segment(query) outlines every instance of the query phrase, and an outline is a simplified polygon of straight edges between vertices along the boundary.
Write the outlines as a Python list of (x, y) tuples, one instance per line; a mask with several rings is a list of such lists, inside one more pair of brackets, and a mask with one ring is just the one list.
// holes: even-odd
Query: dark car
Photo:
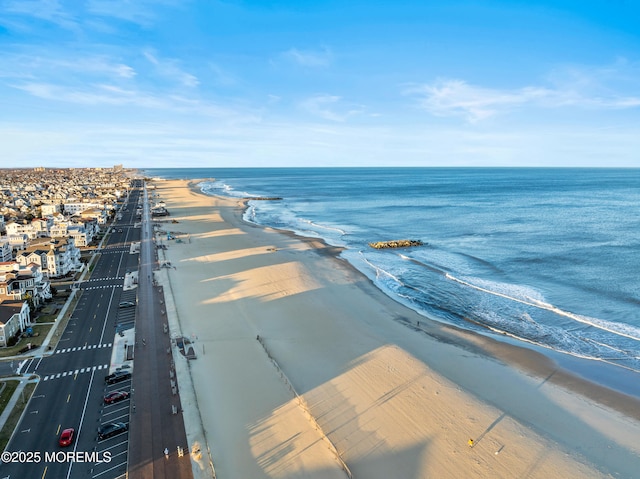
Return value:
[(68, 446), (72, 443), (75, 431), (73, 428), (68, 428), (63, 430), (61, 435), (60, 436), (59, 441), (59, 445), (63, 447), (67, 447)]
[(119, 307), (121, 308), (134, 307), (135, 305), (135, 303), (130, 301), (124, 301), (119, 303)]
[(114, 384), (131, 378), (131, 373), (126, 371), (118, 370), (120, 371), (115, 371), (115, 372), (106, 376), (105, 379), (106, 384)]
[(128, 425), (119, 421), (114, 423), (109, 423), (101, 425), (98, 429), (98, 440), (106, 439), (125, 432), (128, 430)]
[(129, 393), (124, 391), (113, 391), (104, 396), (104, 403), (109, 404), (115, 403), (126, 399), (129, 397)]

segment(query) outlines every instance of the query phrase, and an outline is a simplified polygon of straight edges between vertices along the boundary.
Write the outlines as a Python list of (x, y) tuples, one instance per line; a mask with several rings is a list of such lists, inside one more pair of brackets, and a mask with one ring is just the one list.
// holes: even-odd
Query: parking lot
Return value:
[[(108, 438), (98, 439), (97, 429), (95, 432), (96, 450), (98, 457), (110, 457), (109, 462), (95, 463), (91, 471), (91, 478), (110, 479), (125, 477), (128, 463), (128, 448), (129, 434), (128, 430)], [(102, 398), (100, 406), (100, 425), (112, 423), (123, 423), (128, 426), (130, 420), (131, 402), (131, 378), (117, 383), (104, 386), (103, 397), (111, 392), (120, 391), (127, 392), (129, 396), (111, 404), (106, 404)]]
[[(116, 326), (116, 332), (120, 332), (120, 331), (133, 328), (135, 326), (136, 302), (136, 289), (125, 291), (123, 291), (120, 297), (120, 301), (117, 313)], [(128, 306), (130, 302), (132, 306)]]

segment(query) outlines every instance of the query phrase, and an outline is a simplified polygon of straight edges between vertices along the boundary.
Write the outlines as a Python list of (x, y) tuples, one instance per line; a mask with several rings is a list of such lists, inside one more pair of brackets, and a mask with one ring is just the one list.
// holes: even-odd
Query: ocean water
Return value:
[[(251, 201), (245, 215), (248, 221), (293, 231), (302, 235), (322, 238), (330, 244), (347, 248), (342, 256), (373, 280), (380, 289), (402, 303), (431, 318), (498, 337), (529, 344), (548, 350), (640, 372), (640, 169), (419, 168), (334, 168), (248, 169), (216, 168), (208, 169), (144, 169), (147, 176), (166, 178), (213, 178), (201, 184), (203, 193), (236, 197), (255, 196), (283, 197), (281, 201)], [(370, 249), (368, 242), (413, 238), (425, 243), (421, 247), (381, 250)]]

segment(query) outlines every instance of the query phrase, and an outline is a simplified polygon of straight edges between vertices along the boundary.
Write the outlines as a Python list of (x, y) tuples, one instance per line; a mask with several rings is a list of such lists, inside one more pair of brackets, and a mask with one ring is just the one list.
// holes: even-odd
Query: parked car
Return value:
[(129, 397), (129, 393), (124, 391), (113, 391), (104, 396), (104, 402), (107, 404), (112, 404), (126, 399)]
[(63, 430), (59, 438), (59, 445), (63, 447), (67, 447), (68, 446), (73, 442), (73, 437), (74, 439), (75, 432), (74, 428), (68, 428)]
[(121, 308), (134, 307), (135, 305), (135, 303), (130, 301), (124, 301), (119, 303), (119, 307)]
[(106, 376), (105, 379), (106, 384), (114, 384), (131, 378), (131, 373), (127, 371), (118, 370), (120, 371), (115, 371), (115, 372)]
[(98, 440), (106, 439), (125, 432), (128, 430), (128, 425), (119, 421), (114, 423), (109, 423), (101, 425), (98, 429)]

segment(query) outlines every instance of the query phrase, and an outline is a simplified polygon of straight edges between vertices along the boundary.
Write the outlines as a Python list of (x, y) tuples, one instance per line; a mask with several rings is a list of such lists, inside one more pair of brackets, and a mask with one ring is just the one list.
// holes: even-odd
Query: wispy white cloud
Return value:
[(113, 18), (145, 26), (152, 25), (158, 15), (158, 7), (181, 7), (188, 3), (184, 0), (91, 0), (87, 2), (86, 8), (88, 13), (100, 17)]
[(184, 86), (191, 88), (197, 87), (200, 83), (199, 79), (196, 76), (182, 70), (178, 65), (178, 61), (171, 59), (159, 59), (155, 53), (150, 51), (144, 51), (143, 55), (151, 64), (155, 66), (157, 72), (164, 77), (171, 80), (177, 81)]
[(212, 74), (212, 79), (213, 83), (223, 86), (230, 86), (238, 84), (238, 79), (231, 73), (214, 63), (210, 62), (208, 65), (210, 70)]
[(14, 85), (14, 88), (26, 92), (35, 97), (48, 100), (72, 103), (83, 105), (135, 105), (150, 108), (164, 108), (168, 107), (168, 103), (163, 99), (137, 91), (124, 89), (113, 85), (101, 85), (89, 86), (81, 89), (48, 83), (43, 83), (31, 82)]
[(282, 54), (283, 58), (296, 64), (304, 67), (317, 68), (328, 67), (332, 62), (333, 56), (330, 50), (326, 48), (318, 51), (312, 51), (308, 50), (304, 51), (296, 48), (292, 48)]
[(137, 74), (136, 70), (131, 66), (103, 55), (94, 54), (86, 56), (78, 52), (69, 53), (65, 51), (47, 50), (42, 50), (35, 54), (13, 53), (0, 53), (0, 58), (3, 68), (0, 72), (0, 78), (29, 78), (33, 79), (40, 78), (66, 78), (71, 82), (79, 77), (86, 78), (133, 79)]
[(34, 97), (54, 102), (65, 103), (82, 106), (109, 106), (126, 108), (127, 113), (133, 116), (146, 110), (157, 110), (167, 114), (184, 114), (192, 116), (221, 119), (236, 124), (259, 123), (261, 119), (261, 115), (258, 110), (240, 106), (218, 104), (214, 102), (191, 98), (176, 93), (152, 92), (138, 89), (134, 87), (128, 88), (113, 84), (90, 84), (79, 87), (40, 82), (24, 82), (12, 86), (18, 90), (23, 91)]
[[(556, 72), (550, 77), (554, 79), (552, 86), (527, 86), (515, 89), (497, 89), (472, 85), (460, 79), (440, 79), (432, 83), (412, 86), (405, 90), (405, 94), (413, 96), (417, 99), (418, 106), (434, 116), (455, 116), (462, 117), (472, 123), (523, 108), (541, 108), (548, 109), (566, 107), (593, 109), (623, 109), (640, 107), (640, 95), (620, 93), (604, 81), (607, 76), (611, 77), (613, 73), (610, 69), (588, 70), (574, 68)], [(635, 89), (640, 90), (636, 81)], [(609, 77), (607, 83), (612, 83)]]
[(529, 87), (512, 91), (484, 88), (470, 85), (463, 81), (455, 80), (439, 80), (433, 83), (409, 88), (406, 93), (416, 95), (419, 99), (419, 105), (431, 114), (438, 116), (464, 116), (468, 121), (475, 122), (488, 118), (495, 115), (499, 112), (532, 102), (539, 101), (550, 96), (552, 92), (546, 89)]
[(300, 103), (300, 107), (304, 110), (313, 115), (324, 119), (336, 122), (343, 122), (352, 116), (362, 112), (363, 108), (351, 105), (347, 106), (343, 105), (342, 99), (340, 96), (325, 94), (318, 94), (310, 97), (304, 100)]
[(78, 22), (76, 16), (63, 6), (59, 0), (4, 0), (0, 5), (0, 10), (7, 14), (31, 17), (46, 21), (57, 25), (63, 28), (75, 30), (78, 26)]
[(99, 31), (114, 31), (114, 20), (132, 23), (146, 27), (151, 26), (166, 8), (184, 8), (188, 0), (89, 0), (85, 1), (67, 0), (0, 0), (0, 11), (3, 15), (0, 19), (0, 23), (8, 26), (13, 30), (21, 30), (28, 31), (36, 28), (29, 23), (30, 18), (48, 22), (66, 30), (72, 31), (79, 34), (84, 34), (95, 29)]

